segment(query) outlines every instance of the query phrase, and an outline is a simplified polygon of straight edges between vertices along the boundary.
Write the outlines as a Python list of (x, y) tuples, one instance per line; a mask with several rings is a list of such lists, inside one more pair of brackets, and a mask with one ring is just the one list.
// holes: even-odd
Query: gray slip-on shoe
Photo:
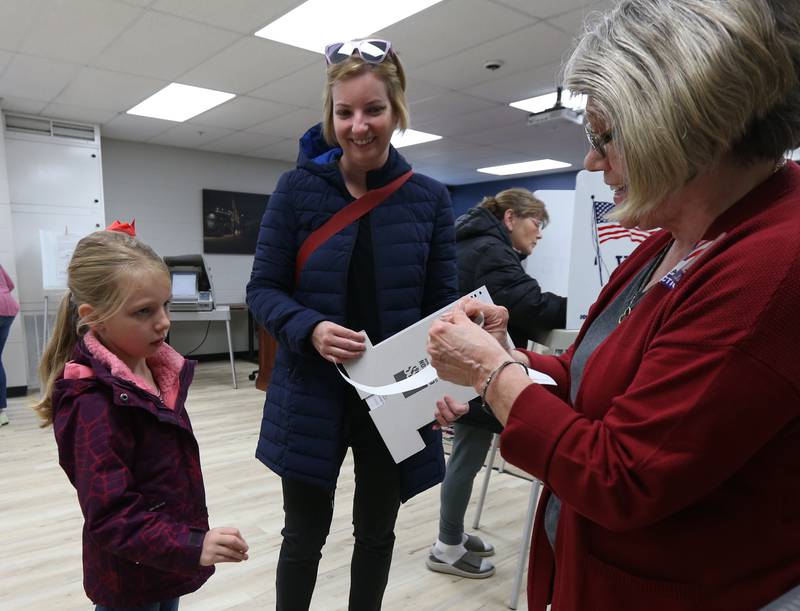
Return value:
[(469, 552), (481, 557), (486, 557), (494, 555), (495, 551), (493, 545), (486, 543), (478, 536), (467, 534), (467, 540), (464, 544), (465, 549)]
[(495, 567), (490, 563), (486, 562), (487, 568), (482, 569), (483, 559), (470, 552), (466, 552), (458, 560), (451, 564), (439, 559), (435, 555), (430, 554), (426, 562), (426, 566), (432, 571), (444, 573), (472, 579), (482, 579), (494, 575), (495, 571)]

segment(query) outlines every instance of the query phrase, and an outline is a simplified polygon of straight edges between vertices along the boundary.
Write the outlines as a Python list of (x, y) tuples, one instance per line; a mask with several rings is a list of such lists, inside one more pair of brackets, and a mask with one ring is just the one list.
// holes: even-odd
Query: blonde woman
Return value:
[[(615, 192), (616, 217), (625, 227), (664, 228), (638, 248), (616, 271), (589, 313), (574, 346), (561, 357), (543, 357), (504, 346), (507, 313), (497, 308), (483, 308), (486, 332), (470, 322), (464, 312), (434, 326), (429, 337), (432, 362), (441, 377), (474, 386), (505, 427), (500, 443), (504, 458), (543, 481), (547, 489), (540, 502), (533, 537), (528, 586), (529, 610), (543, 611), (549, 601), (554, 611), (605, 609), (620, 611), (756, 610), (800, 583), (800, 327), (796, 322), (800, 303), (800, 166), (783, 158), (785, 151), (800, 146), (800, 4), (795, 0), (624, 0), (584, 36), (566, 67), (565, 86), (588, 96), (586, 129), (591, 145), (584, 167), (601, 173)], [(533, 366), (556, 379), (556, 389), (531, 383), (524, 369)], [(439, 421), (448, 423), (458, 411), (443, 409)], [(466, 314), (481, 306), (468, 302)]]
[[(330, 528), (336, 483), (347, 448), (352, 448), (355, 466), (354, 533), (349, 609), (374, 611), (380, 608), (391, 565), (395, 520), (401, 503), (443, 480), (444, 463), (440, 431), (423, 430), (426, 448), (396, 466), (372, 422), (368, 407), (342, 379), (334, 365), (363, 354), (365, 332), (375, 344), (458, 298), (452, 208), (445, 186), (418, 173), (407, 177), (411, 167), (389, 143), (395, 129), (408, 127), (404, 69), (389, 40), (370, 39), (328, 45), (323, 124), (303, 135), (297, 168), (281, 176), (263, 219), (246, 300), (255, 318), (276, 338), (279, 348), (264, 408), (257, 458), (281, 477), (285, 523), (277, 573), (277, 608), (282, 611), (308, 609), (313, 594), (321, 552)], [(367, 193), (396, 183), (405, 175), (405, 181), (372, 210), (328, 237), (301, 267), (301, 245), (336, 214)]]

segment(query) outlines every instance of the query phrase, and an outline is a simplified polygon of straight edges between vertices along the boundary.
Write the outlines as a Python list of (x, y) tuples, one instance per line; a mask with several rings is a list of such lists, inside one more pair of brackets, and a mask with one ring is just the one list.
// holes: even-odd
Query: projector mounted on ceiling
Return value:
[(551, 122), (568, 122), (580, 125), (583, 123), (583, 111), (570, 108), (563, 105), (561, 101), (562, 88), (560, 86), (557, 91), (556, 101), (551, 108), (538, 112), (529, 114), (527, 122), (527, 126), (532, 126), (539, 125)]

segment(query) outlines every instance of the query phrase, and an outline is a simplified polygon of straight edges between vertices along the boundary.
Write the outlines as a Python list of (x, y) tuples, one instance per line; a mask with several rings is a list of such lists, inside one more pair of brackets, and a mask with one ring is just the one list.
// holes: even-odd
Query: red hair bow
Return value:
[(132, 237), (136, 237), (135, 222), (134, 218), (130, 223), (122, 223), (118, 220), (116, 220), (110, 225), (105, 230), (112, 231), (116, 231), (128, 234)]

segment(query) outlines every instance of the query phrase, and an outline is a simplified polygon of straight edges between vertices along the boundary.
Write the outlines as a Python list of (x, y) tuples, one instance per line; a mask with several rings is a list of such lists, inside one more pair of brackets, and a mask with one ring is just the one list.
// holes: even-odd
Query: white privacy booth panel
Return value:
[(613, 271), (647, 236), (648, 232), (635, 229), (626, 229), (604, 217), (613, 209), (613, 192), (604, 182), (602, 172), (589, 172), (584, 170), (578, 173), (576, 180), (572, 248), (570, 259), (567, 311), (567, 329), (578, 329), (587, 317), (589, 308), (594, 302)]
[(547, 291), (562, 296), (568, 296), (569, 268), (573, 235), (573, 223), (575, 200), (575, 192), (571, 190), (538, 190), (534, 194), (544, 202), (550, 219), (531, 255), (526, 258), (524, 265), (527, 273), (537, 280), (543, 291)]

